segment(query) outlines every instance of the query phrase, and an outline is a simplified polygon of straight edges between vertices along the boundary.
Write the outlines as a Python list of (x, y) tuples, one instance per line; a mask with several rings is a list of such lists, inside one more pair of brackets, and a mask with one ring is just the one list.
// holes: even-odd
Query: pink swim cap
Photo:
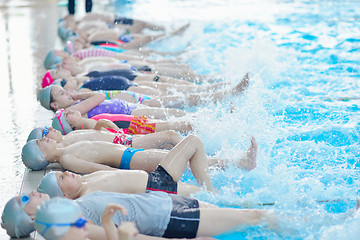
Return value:
[(42, 85), (41, 83), (42, 88), (44, 88), (52, 84), (54, 81), (50, 73), (50, 71), (47, 71), (44, 76), (42, 80)]

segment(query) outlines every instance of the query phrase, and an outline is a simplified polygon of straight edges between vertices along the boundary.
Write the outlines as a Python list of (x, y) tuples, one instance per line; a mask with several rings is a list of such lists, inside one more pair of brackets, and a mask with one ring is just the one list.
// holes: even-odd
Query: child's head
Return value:
[(58, 180), (56, 174), (58, 172), (52, 171), (45, 175), (41, 180), (38, 186), (37, 191), (39, 192), (48, 194), (51, 198), (56, 197), (64, 197), (64, 195), (58, 183)]
[(48, 194), (51, 197), (65, 197), (75, 199), (79, 196), (79, 192), (81, 188), (82, 184), (82, 176), (68, 171), (63, 172), (59, 171), (55, 172), (51, 172), (44, 176), (41, 180), (39, 185), (37, 189), (39, 193), (40, 192)]
[(52, 127), (44, 126), (46, 127), (39, 127), (32, 130), (29, 135), (27, 139), (27, 142), (34, 139), (41, 139), (42, 137), (46, 137), (54, 140), (58, 142), (60, 142), (62, 139), (62, 133)]
[(4, 208), (1, 219), (3, 220), (1, 224), (2, 228), (6, 229), (7, 233), (9, 236), (18, 238), (25, 237), (35, 230), (34, 227), (34, 223), (32, 218), (34, 218), (38, 206), (49, 199), (49, 195), (38, 193), (34, 191), (29, 194), (25, 194), (15, 197), (14, 197), (7, 202)]
[(66, 90), (62, 87), (58, 85), (51, 85), (49, 86), (44, 88), (39, 95), (39, 100), (41, 105), (46, 109), (54, 111), (54, 112), (60, 108), (66, 108), (72, 105), (75, 101), (73, 97), (71, 92)]
[(55, 65), (59, 63), (61, 63), (61, 59), (59, 55), (58, 57), (56, 50), (50, 50), (46, 56), (44, 60), (44, 66), (46, 69), (50, 69)]
[(33, 170), (41, 170), (45, 168), (49, 163), (48, 159), (52, 158), (54, 154), (54, 150), (56, 149), (56, 141), (45, 137), (42, 137), (44, 138), (31, 140), (30, 141), (26, 143), (22, 149), (22, 160), (25, 166), (26, 166)]
[(55, 118), (54, 116), (52, 123), (52, 127), (59, 131), (64, 135), (65, 135), (73, 131), (75, 126), (77, 125), (76, 123), (80, 118), (81, 120), (81, 115), (79, 111), (72, 110), (68, 110), (64, 111), (65, 110), (61, 109), (56, 112)]
[(40, 233), (45, 239), (57, 240), (58, 239), (86, 239), (86, 233), (84, 227), (88, 220), (82, 217), (82, 212), (80, 207), (76, 203), (71, 200), (62, 198), (54, 198), (42, 204), (36, 213), (35, 222), (35, 227), (36, 231)]
[(65, 69), (61, 68), (57, 69), (53, 69), (48, 71), (52, 78), (55, 79), (61, 79), (66, 78), (64, 79), (70, 78), (72, 77), (71, 72)]

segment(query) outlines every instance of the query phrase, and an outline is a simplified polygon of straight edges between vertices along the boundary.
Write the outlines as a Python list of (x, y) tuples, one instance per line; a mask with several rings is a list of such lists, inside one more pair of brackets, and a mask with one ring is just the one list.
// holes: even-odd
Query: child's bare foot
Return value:
[(256, 167), (257, 146), (257, 143), (254, 137), (252, 137), (251, 142), (251, 144), (247, 150), (244, 156), (241, 157), (238, 163), (238, 167), (241, 168), (245, 169), (250, 171)]
[(246, 74), (240, 82), (239, 84), (238, 84), (231, 90), (232, 94), (236, 94), (244, 92), (247, 87), (248, 87), (249, 83), (249, 73), (246, 73)]

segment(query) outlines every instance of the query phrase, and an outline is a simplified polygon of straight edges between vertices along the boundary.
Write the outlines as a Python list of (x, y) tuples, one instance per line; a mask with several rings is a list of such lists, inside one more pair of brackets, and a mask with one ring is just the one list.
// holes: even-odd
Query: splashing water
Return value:
[[(194, 132), (201, 137), (209, 155), (236, 160), (249, 145), (251, 136), (256, 137), (259, 147), (257, 168), (249, 173), (231, 166), (223, 170), (212, 169), (212, 176), (219, 195), (202, 192), (195, 197), (221, 206), (250, 207), (272, 209), (281, 216), (280, 230), (274, 231), (259, 227), (249, 228), (245, 231), (234, 231), (221, 235), (219, 239), (357, 239), (359, 234), (360, 214), (347, 218), (349, 211), (354, 208), (359, 194), (359, 115), (359, 101), (346, 99), (358, 96), (360, 36), (360, 3), (352, 1), (259, 1), (216, 0), (183, 1), (178, 0), (164, 1), (137, 0), (131, 16), (166, 24), (170, 27), (191, 21), (191, 27), (181, 36), (151, 44), (152, 48), (165, 51), (187, 49), (180, 57), (201, 74), (210, 74), (234, 86), (248, 70), (251, 74), (250, 87), (242, 96), (230, 96), (219, 103), (189, 109), (196, 118)], [(187, 182), (195, 183), (191, 174), (187, 171), (182, 179)], [(230, 100), (236, 108), (230, 114)], [(257, 203), (270, 203), (271, 206), (261, 206)]]

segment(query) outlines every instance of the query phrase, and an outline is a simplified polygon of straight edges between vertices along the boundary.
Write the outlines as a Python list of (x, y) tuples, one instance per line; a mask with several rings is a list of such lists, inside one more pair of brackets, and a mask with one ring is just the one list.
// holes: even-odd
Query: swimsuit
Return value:
[(114, 69), (116, 70), (102, 71), (94, 71), (90, 72), (85, 76), (92, 77), (96, 77), (113, 76), (121, 76), (128, 79), (128, 80), (133, 81), (137, 76), (137, 75), (134, 71), (126, 69)]
[(137, 152), (141, 151), (145, 151), (142, 149), (127, 148), (123, 153), (122, 155), (121, 162), (119, 168), (120, 169), (124, 169), (129, 170), (130, 168), (130, 163), (134, 154)]
[(143, 66), (141, 66), (133, 67), (134, 72), (135, 71), (141, 71), (150, 72), (153, 70), (151, 68), (145, 65)]
[(186, 198), (181, 196), (169, 194), (172, 201), (172, 209), (170, 219), (170, 221), (164, 234), (162, 237), (167, 238), (195, 238), (197, 234), (198, 229), (200, 220), (200, 216), (199, 203), (196, 199)]
[(105, 100), (100, 104), (89, 111), (87, 113), (88, 118), (90, 118), (96, 115), (104, 113), (116, 114), (120, 114), (131, 115), (132, 110), (136, 109), (137, 105), (129, 103), (123, 100), (119, 99), (114, 99), (110, 100)]
[(184, 237), (194, 238), (197, 234), (199, 222), (199, 215), (200, 215), (198, 202), (196, 199), (184, 197), (177, 195), (169, 194), (162, 192), (153, 192), (138, 194), (126, 194), (106, 192), (94, 192), (83, 196), (75, 200), (79, 205), (85, 218), (91, 221), (96, 225), (101, 226), (101, 216), (109, 203), (113, 203), (121, 205), (127, 209), (127, 215), (122, 215), (118, 210), (114, 215), (113, 220), (115, 225), (119, 226), (121, 222), (130, 221), (134, 223), (138, 229), (140, 234), (159, 237), (167, 237), (186, 238)]
[(131, 35), (127, 34), (121, 34), (119, 38), (118, 39), (119, 42), (124, 43), (128, 43), (132, 41), (133, 39), (133, 37)]
[(141, 103), (146, 100), (150, 100), (151, 98), (145, 95), (129, 91), (124, 92), (134, 97), (135, 98), (135, 102), (137, 103)]
[(123, 133), (117, 132), (115, 137), (113, 141), (114, 144), (120, 144), (122, 145), (131, 147), (132, 145), (132, 140), (133, 136), (129, 136)]
[(118, 126), (118, 127), (123, 129), (124, 133), (129, 134), (144, 134), (155, 133), (156, 123), (150, 123), (145, 116), (138, 117), (130, 115), (116, 114), (109, 114), (103, 113), (105, 114), (100, 114), (92, 117), (90, 118), (97, 121), (100, 119), (107, 119), (111, 121)]
[(72, 54), (72, 56), (74, 56), (82, 60), (89, 57), (114, 57), (116, 54), (116, 52), (100, 48), (87, 48), (89, 49), (85, 49), (79, 50)]
[(87, 88), (93, 91), (102, 90), (126, 90), (130, 87), (133, 86), (137, 86), (137, 85), (126, 78), (121, 76), (106, 76), (102, 77), (99, 77), (91, 78), (83, 82), (83, 84), (80, 88)]
[(98, 92), (106, 94), (105, 95), (107, 100), (113, 99), (113, 98), (116, 94), (123, 93), (128, 94), (133, 97), (136, 103), (143, 103), (143, 101), (148, 100), (152, 99), (151, 98), (145, 95), (137, 93), (131, 91), (115, 90), (98, 90)]
[(134, 20), (129, 18), (121, 17), (116, 17), (114, 20), (114, 24), (119, 24), (128, 25), (132, 25)]
[(94, 45), (94, 48), (101, 49), (103, 49), (119, 53), (127, 51), (124, 49), (119, 48), (116, 44), (101, 44), (99, 45)]
[(165, 169), (160, 165), (159, 165), (155, 170), (149, 173), (148, 174), (148, 179), (146, 191), (160, 191), (168, 193), (177, 194), (177, 184)]

